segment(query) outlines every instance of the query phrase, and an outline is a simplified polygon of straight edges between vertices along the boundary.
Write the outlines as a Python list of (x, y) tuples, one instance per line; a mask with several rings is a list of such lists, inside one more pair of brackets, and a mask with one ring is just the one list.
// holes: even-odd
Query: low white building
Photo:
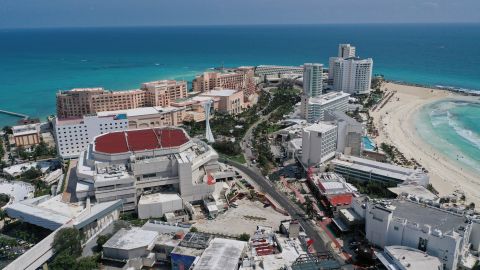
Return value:
[(198, 261), (194, 263), (193, 270), (237, 270), (239, 262), (245, 251), (247, 243), (243, 241), (234, 240), (230, 239), (218, 238), (214, 238), (209, 244), (209, 245), (200, 257)]
[(183, 202), (181, 198), (178, 194), (174, 193), (155, 193), (141, 196), (138, 203), (138, 217), (141, 219), (155, 218), (159, 218), (163, 217), (167, 213), (172, 212), (183, 209)]
[(337, 126), (323, 123), (316, 123), (318, 124), (313, 124), (303, 129), (302, 142), (302, 154), (301, 159), (302, 163), (306, 166), (316, 165), (324, 162), (334, 157), (335, 155), (337, 139)]
[(411, 169), (391, 164), (374, 161), (367, 159), (346, 155), (338, 154), (335, 159), (330, 162), (330, 166), (332, 166), (335, 172), (341, 174), (346, 180), (365, 181), (375, 181), (392, 184), (413, 184), (427, 186), (429, 182), (429, 176), (420, 169)]
[(417, 249), (407, 247), (403, 246), (388, 246), (384, 248), (384, 252), (376, 252), (376, 256), (384, 266), (388, 269), (408, 270), (413, 269), (420, 269), (443, 270), (443, 265), (437, 257), (431, 256)]
[(66, 203), (61, 200), (61, 195), (54, 197), (49, 197), (48, 195), (27, 200), (10, 205), (6, 208), (6, 212), (10, 217), (18, 219), (28, 223), (52, 230), (53, 232), (23, 254), (17, 258), (4, 268), (6, 270), (38, 269), (54, 255), (54, 251), (52, 247), (56, 234), (62, 229), (72, 227), (78, 229), (83, 237), (82, 244), (84, 244), (91, 240), (112, 223), (119, 218), (122, 201), (120, 200), (103, 203), (98, 203), (91, 205), (87, 200), (86, 205)]
[(35, 124), (30, 124), (14, 126), (12, 128), (13, 138), (17, 147), (27, 147), (41, 143), (40, 142), (40, 123), (33, 123)]
[(125, 262), (133, 269), (142, 269), (142, 267), (152, 267), (156, 261), (155, 255), (152, 251), (155, 246), (155, 243), (159, 235), (158, 232), (148, 230), (144, 230), (140, 228), (134, 227), (130, 229), (121, 229), (108, 240), (103, 246), (102, 259)]
[(303, 67), (301, 66), (289, 66), (269, 65), (260, 65), (255, 68), (255, 75), (261, 77), (269, 76), (273, 76), (280, 77), (285, 74), (295, 74), (301, 76), (303, 75)]
[(324, 121), (326, 111), (337, 111), (346, 112), (348, 104), (349, 94), (342, 92), (333, 92), (325, 94), (314, 97), (307, 98), (306, 102), (307, 104), (306, 118), (308, 122), (312, 123), (318, 121)]
[(462, 215), (442, 209), (406, 200), (391, 200), (387, 201), (372, 201), (367, 204), (365, 219), (365, 229), (366, 237), (373, 245), (383, 248), (394, 245), (399, 245), (421, 250), (432, 256), (439, 258), (443, 266), (443, 269), (450, 270), (455, 270), (464, 257), (466, 256), (470, 245), (478, 247), (479, 242), (478, 238), (470, 237), (471, 233), (478, 233), (478, 228), (472, 231), (474, 223)]

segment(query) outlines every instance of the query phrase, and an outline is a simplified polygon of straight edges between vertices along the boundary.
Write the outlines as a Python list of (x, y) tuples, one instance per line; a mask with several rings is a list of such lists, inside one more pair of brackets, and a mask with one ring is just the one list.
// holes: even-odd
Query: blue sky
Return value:
[(309, 24), (332, 23), (420, 23), (465, 22), (480, 22), (480, 0), (296, 0), (0, 0), (0, 28), (35, 27), (110, 26), (173, 25), (233, 25), (256, 24)]

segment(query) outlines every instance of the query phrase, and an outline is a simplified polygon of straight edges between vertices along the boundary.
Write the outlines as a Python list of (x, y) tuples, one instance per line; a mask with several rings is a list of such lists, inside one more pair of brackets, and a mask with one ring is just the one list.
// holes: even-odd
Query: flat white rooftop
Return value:
[(422, 171), (418, 169), (416, 170), (395, 165), (386, 163), (383, 163), (367, 159), (351, 156), (340, 154), (333, 160), (330, 162), (335, 166), (342, 166), (351, 169), (370, 173), (386, 177), (390, 177), (396, 179), (406, 182), (414, 181), (421, 181), (417, 184), (423, 185), (427, 184), (429, 178), (427, 174)]
[(16, 175), (21, 173), (31, 168), (35, 168), (40, 165), (40, 170), (44, 173), (48, 170), (52, 163), (44, 161), (39, 161), (37, 162), (31, 162), (13, 165), (9, 167), (4, 168), (3, 171), (4, 172), (10, 175)]
[(317, 124), (313, 124), (303, 129), (307, 131), (312, 131), (316, 132), (321, 133), (327, 132), (337, 127), (334, 125), (327, 124), (323, 123), (315, 123)]
[(31, 134), (35, 134), (39, 132), (39, 124), (26, 124), (28, 125), (24, 125), (14, 126), (12, 127), (12, 131), (14, 136), (18, 136)]
[[(428, 269), (437, 270), (444, 269), (439, 259), (436, 257), (431, 256), (419, 250), (407, 247), (401, 246), (388, 246), (384, 249), (387, 254), (376, 252), (376, 254), (380, 261), (389, 269)], [(390, 257), (389, 256), (393, 257), (393, 261)]]
[(438, 197), (434, 194), (424, 187), (419, 185), (400, 185), (400, 186), (389, 188), (390, 191), (398, 195), (407, 194), (414, 196), (417, 198), (422, 198), (425, 200), (436, 200)]
[(21, 201), (29, 198), (33, 198), (35, 189), (31, 184), (25, 182), (17, 181), (6, 181), (0, 180), (0, 193), (6, 194), (10, 196), (11, 203)]
[(301, 66), (289, 66), (273, 65), (260, 65), (256, 67), (257, 69), (260, 68), (282, 68), (295, 69), (302, 70), (303, 72), (303, 67)]
[(72, 218), (76, 216), (83, 210), (83, 206), (75, 204), (67, 203), (66, 203), (62, 201), (62, 196), (60, 193), (59, 195), (38, 204), (38, 207), (45, 209), (46, 209), (57, 212), (66, 217)]
[(158, 236), (158, 232), (152, 231), (143, 230), (137, 227), (133, 227), (130, 229), (122, 229), (110, 238), (103, 246), (105, 248), (119, 249), (128, 250), (149, 246), (153, 244)]
[(344, 187), (343, 183), (339, 182), (329, 181), (326, 181), (318, 183), (321, 184), (324, 188), (327, 191), (335, 189), (343, 189)]
[(238, 265), (239, 260), (246, 246), (246, 242), (235, 240), (219, 238), (214, 238), (210, 243), (208, 248), (206, 249), (193, 269), (196, 270), (236, 270)]
[(180, 110), (180, 108), (174, 107), (162, 107), (159, 106), (155, 107), (143, 107), (132, 109), (122, 110), (112, 111), (98, 112), (97, 115), (101, 117), (108, 116), (110, 116), (120, 114), (126, 114), (128, 118), (129, 117), (158, 114), (176, 111)]
[(300, 241), (297, 239), (291, 239), (281, 236), (277, 234), (277, 240), (281, 247), (282, 251), (280, 254), (276, 254), (261, 256), (263, 264), (263, 269), (267, 270), (268, 269), (280, 269), (286, 265), (290, 265), (302, 254), (306, 254), (306, 252), (302, 249)]
[(309, 104), (323, 105), (339, 100), (343, 98), (348, 98), (350, 95), (348, 93), (340, 92), (333, 92), (329, 93), (312, 98), (309, 99)]
[(180, 196), (176, 193), (154, 193), (156, 194), (143, 195), (141, 196), (138, 204), (148, 204), (157, 203), (170, 202), (180, 200), (182, 200)]
[(200, 95), (205, 96), (221, 96), (225, 97), (226, 96), (230, 96), (237, 92), (237, 90), (229, 89), (219, 89), (217, 90), (213, 90), (206, 92), (205, 92)]

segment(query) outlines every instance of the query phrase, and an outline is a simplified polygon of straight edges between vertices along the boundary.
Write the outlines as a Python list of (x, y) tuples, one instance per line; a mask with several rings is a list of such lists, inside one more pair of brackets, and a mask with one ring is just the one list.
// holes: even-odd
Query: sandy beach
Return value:
[(424, 167), (429, 171), (430, 178), (430, 182), (439, 192), (441, 196), (451, 194), (456, 190), (460, 190), (464, 191), (468, 202), (474, 202), (478, 207), (480, 204), (480, 177), (473, 172), (460, 167), (457, 162), (443, 155), (429, 144), (424, 141), (416, 131), (415, 124), (415, 116), (418, 110), (423, 106), (429, 103), (448, 98), (461, 99), (468, 99), (473, 97), (466, 97), (449, 91), (389, 83), (385, 83), (383, 89), (388, 92), (397, 91), (394, 95), (383, 107), (370, 112), (370, 114), (374, 119), (374, 125), (378, 128), (379, 136), (374, 139), (378, 145), (383, 142), (394, 145), (404, 154), (407, 159), (414, 158)]

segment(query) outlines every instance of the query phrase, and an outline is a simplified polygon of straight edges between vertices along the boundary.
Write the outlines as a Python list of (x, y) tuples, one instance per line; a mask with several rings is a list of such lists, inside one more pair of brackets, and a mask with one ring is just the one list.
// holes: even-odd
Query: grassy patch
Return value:
[(244, 154), (232, 155), (228, 155), (221, 153), (219, 153), (220, 157), (234, 161), (245, 165), (246, 161), (243, 155)]

